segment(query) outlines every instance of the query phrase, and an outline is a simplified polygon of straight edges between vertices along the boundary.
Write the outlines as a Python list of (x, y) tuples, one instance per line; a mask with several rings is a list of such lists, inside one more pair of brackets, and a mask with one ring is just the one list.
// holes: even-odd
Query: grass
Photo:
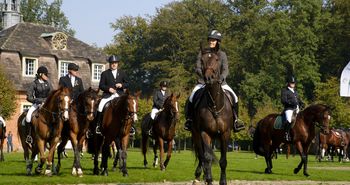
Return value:
[[(93, 163), (89, 154), (85, 154), (82, 163), (85, 176), (81, 178), (70, 175), (73, 158), (73, 155), (71, 151), (68, 152), (69, 158), (63, 159), (61, 171), (59, 175), (51, 177), (47, 177), (42, 175), (37, 175), (29, 177), (25, 176), (25, 163), (23, 159), (23, 153), (13, 153), (9, 154), (5, 153), (5, 162), (0, 163), (0, 184), (75, 184), (84, 183), (88, 184), (95, 183), (134, 183), (157, 182), (171, 181), (172, 182), (191, 182), (194, 178), (194, 171), (196, 166), (195, 157), (191, 151), (181, 151), (181, 153), (173, 153), (172, 157), (166, 171), (160, 171), (159, 167), (155, 168), (150, 166), (146, 170), (143, 166), (143, 158), (139, 149), (129, 149), (127, 162), (129, 177), (123, 177), (121, 173), (111, 171), (112, 160), (109, 160), (109, 177), (92, 175)], [(286, 160), (284, 155), (279, 155), (279, 158), (273, 160), (274, 167), (273, 174), (264, 174), (265, 162), (262, 157), (255, 159), (255, 154), (248, 152), (228, 152), (227, 180), (232, 180), (310, 180), (321, 181), (350, 181), (349, 170), (350, 172), (350, 163), (326, 162), (317, 162), (314, 156), (309, 156), (309, 171), (310, 177), (304, 177), (301, 170), (297, 175), (293, 174), (293, 170), (300, 161), (300, 156), (291, 157)], [(217, 163), (213, 165), (213, 176), (215, 181), (219, 181), (219, 166)], [(151, 166), (153, 157), (150, 151), (147, 157)], [(216, 153), (216, 154), (219, 159), (219, 153)]]

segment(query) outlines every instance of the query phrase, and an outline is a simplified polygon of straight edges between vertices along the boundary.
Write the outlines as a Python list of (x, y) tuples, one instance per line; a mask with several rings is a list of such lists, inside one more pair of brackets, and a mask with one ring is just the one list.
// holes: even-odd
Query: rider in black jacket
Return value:
[(69, 63), (68, 66), (68, 74), (65, 76), (60, 77), (59, 82), (59, 86), (64, 87), (72, 88), (72, 96), (73, 100), (77, 99), (78, 95), (84, 91), (83, 83), (81, 78), (77, 76), (78, 70), (79, 70), (79, 66), (74, 63)]
[(295, 84), (296, 82), (294, 77), (290, 76), (287, 80), (287, 86), (281, 90), (281, 101), (284, 106), (284, 110), (285, 130), (286, 132), (285, 137), (286, 141), (291, 141), (290, 131), (292, 119), (293, 112), (295, 109), (298, 113), (300, 109), (304, 107), (304, 104), (300, 99), (295, 89)]

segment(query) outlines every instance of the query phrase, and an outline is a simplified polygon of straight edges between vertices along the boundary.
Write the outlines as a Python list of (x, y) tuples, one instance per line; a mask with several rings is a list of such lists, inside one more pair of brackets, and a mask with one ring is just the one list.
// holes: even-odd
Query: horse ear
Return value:
[(179, 99), (181, 94), (180, 93), (175, 97), (178, 99)]
[(136, 97), (137, 100), (141, 95), (142, 91), (140, 90), (138, 91), (133, 95)]

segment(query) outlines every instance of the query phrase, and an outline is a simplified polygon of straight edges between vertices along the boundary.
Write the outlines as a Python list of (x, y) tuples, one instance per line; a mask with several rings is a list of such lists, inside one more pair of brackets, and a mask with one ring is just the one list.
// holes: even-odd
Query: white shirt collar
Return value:
[(293, 88), (289, 87), (287, 88), (294, 93), (295, 92)]

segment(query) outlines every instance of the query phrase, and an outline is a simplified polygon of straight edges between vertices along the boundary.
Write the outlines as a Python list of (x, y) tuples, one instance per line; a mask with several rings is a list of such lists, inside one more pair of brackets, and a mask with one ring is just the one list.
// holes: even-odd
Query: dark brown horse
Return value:
[(5, 134), (3, 131), (4, 127), (3, 126), (1, 123), (0, 128), (0, 162), (4, 161), (3, 149), (5, 137), (6, 132)]
[[(234, 118), (234, 115), (230, 101), (221, 86), (220, 73), (220, 56), (218, 53), (207, 50), (202, 50), (201, 59), (203, 66), (202, 72), (206, 84), (205, 85), (203, 94), (194, 109), (194, 116), (192, 132), (192, 138), (195, 154), (198, 161), (198, 165), (195, 172), (195, 182), (193, 183), (199, 182), (202, 171), (204, 172), (204, 179), (207, 184), (212, 184), (213, 179), (212, 176), (211, 167), (216, 158), (212, 149), (212, 143), (214, 139), (218, 139), (220, 142), (220, 149), (221, 155), (219, 163), (221, 169), (220, 184), (226, 184), (227, 148)], [(195, 98), (193, 101), (196, 102)]]
[(93, 172), (95, 175), (99, 175), (98, 160), (98, 156), (101, 149), (102, 149), (102, 159), (101, 166), (102, 170), (101, 175), (107, 176), (108, 174), (107, 164), (110, 153), (110, 144), (118, 138), (119, 142), (115, 144), (120, 146), (121, 169), (123, 176), (127, 176), (128, 174), (126, 166), (126, 160), (127, 154), (126, 152), (129, 140), (129, 132), (132, 125), (137, 119), (138, 96), (140, 96), (140, 92), (133, 96), (127, 92), (119, 97), (112, 100), (109, 106), (105, 108), (101, 125), (102, 127), (102, 133), (103, 137), (101, 137), (96, 134), (88, 140), (94, 140), (94, 142), (88, 142), (89, 151), (94, 153), (94, 167)]
[[(328, 133), (329, 131), (330, 110), (327, 106), (320, 104), (316, 104), (308, 107), (302, 111), (298, 113), (294, 126), (291, 130), (292, 139), (292, 143), (295, 144), (297, 150), (298, 150), (301, 157), (301, 161), (298, 166), (294, 170), (294, 174), (297, 174), (303, 166), (303, 174), (308, 177), (309, 175), (307, 171), (308, 155), (309, 147), (311, 143), (315, 136), (315, 126), (320, 127), (323, 132)], [(264, 173), (272, 173), (272, 154), (275, 149), (280, 146), (281, 143), (286, 143), (284, 137), (285, 133), (284, 129), (274, 129), (275, 118), (280, 114), (270, 114), (258, 122), (256, 130), (253, 141), (253, 148), (256, 154), (264, 156), (267, 166)]]
[[(331, 128), (330, 133), (327, 134), (319, 133), (319, 151), (320, 155), (319, 158), (319, 162), (325, 156), (325, 152), (328, 151), (330, 155), (332, 155), (334, 150), (339, 150), (341, 151), (337, 152), (339, 156), (339, 163), (342, 159), (345, 160), (347, 159), (347, 152), (346, 152), (348, 149), (349, 141), (347, 137), (347, 133), (345, 131), (338, 129), (332, 129)], [(331, 157), (333, 161), (333, 156), (331, 156)]]
[[(150, 121), (153, 123), (152, 131), (152, 136), (156, 141), (154, 145), (153, 144), (154, 158), (156, 161), (157, 157), (157, 148), (159, 145), (160, 155), (160, 169), (164, 171), (168, 164), (171, 157), (173, 140), (175, 136), (175, 127), (179, 117), (178, 101), (177, 101), (180, 95), (177, 96), (172, 93), (164, 102), (164, 110), (160, 111), (154, 121), (151, 120), (150, 113), (145, 116), (141, 125), (142, 131), (142, 152), (144, 156), (144, 166), (146, 167), (148, 163), (147, 162), (146, 156), (148, 144), (149, 130), (148, 126)], [(168, 148), (166, 160), (164, 162), (164, 141), (167, 141)], [(153, 166), (155, 167), (156, 163), (154, 160)]]
[[(42, 173), (42, 168), (46, 161), (45, 153), (45, 146), (49, 146), (48, 148), (49, 152), (48, 154), (46, 166), (45, 175), (52, 176), (52, 168), (54, 154), (56, 147), (57, 143), (60, 141), (61, 133), (63, 126), (63, 122), (69, 120), (69, 113), (71, 98), (70, 99), (71, 90), (68, 88), (60, 88), (52, 92), (51, 92), (42, 107), (41, 107), (33, 113), (31, 128), (31, 133), (35, 134), (33, 138), (36, 146), (40, 154), (40, 161), (37, 168), (35, 170), (36, 173)], [(31, 160), (27, 160), (27, 174), (30, 175), (34, 158), (37, 152), (33, 150)], [(18, 124), (22, 123), (22, 119), (18, 119)], [(21, 115), (20, 118), (24, 119), (25, 116)], [(27, 147), (23, 143), (22, 141), (23, 147)]]
[(74, 160), (72, 170), (72, 175), (82, 177), (83, 173), (80, 161), (80, 153), (82, 149), (85, 138), (91, 122), (94, 120), (97, 110), (98, 102), (99, 100), (98, 91), (93, 90), (90, 86), (90, 88), (84, 91), (79, 95), (77, 99), (72, 102), (71, 109), (69, 113), (69, 121), (65, 123), (62, 133), (62, 139), (61, 143), (57, 146), (58, 162), (56, 169), (57, 173), (59, 172), (61, 164), (61, 155), (69, 139), (71, 141), (74, 153)]

